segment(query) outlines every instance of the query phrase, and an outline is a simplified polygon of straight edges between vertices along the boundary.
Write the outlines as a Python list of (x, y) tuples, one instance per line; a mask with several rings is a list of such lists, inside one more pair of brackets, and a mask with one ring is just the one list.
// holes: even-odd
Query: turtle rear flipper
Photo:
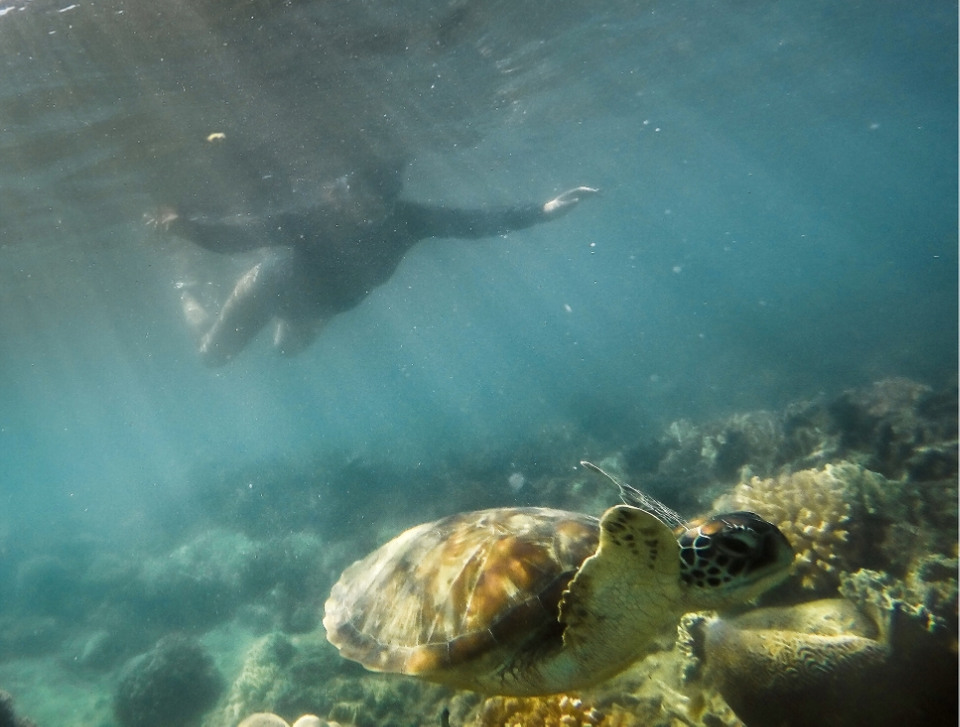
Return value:
[(600, 522), (600, 538), (598, 551), (586, 560), (562, 597), (560, 608), (560, 620), (565, 626), (563, 637), (565, 646), (588, 651), (591, 657), (595, 648), (599, 656), (607, 649), (636, 653), (638, 645), (644, 645), (660, 631), (676, 623), (682, 592), (679, 585), (679, 547), (673, 532), (654, 515), (631, 506), (621, 505), (608, 509)]

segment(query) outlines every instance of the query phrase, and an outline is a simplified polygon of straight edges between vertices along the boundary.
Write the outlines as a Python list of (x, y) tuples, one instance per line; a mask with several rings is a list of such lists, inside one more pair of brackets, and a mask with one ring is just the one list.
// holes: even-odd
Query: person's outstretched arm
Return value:
[(245, 216), (239, 216), (224, 218), (188, 217), (181, 215), (172, 208), (161, 208), (155, 215), (147, 218), (147, 224), (181, 237), (214, 252), (228, 254), (246, 252), (270, 244), (262, 225)]
[(598, 189), (582, 186), (567, 191), (545, 203), (508, 207), (496, 207), (477, 209), (463, 209), (432, 206), (409, 202), (399, 203), (401, 213), (407, 223), (409, 231), (418, 239), (429, 237), (475, 239), (500, 235), (511, 231), (524, 229), (540, 223), (555, 219), (570, 211), (581, 200), (599, 193)]

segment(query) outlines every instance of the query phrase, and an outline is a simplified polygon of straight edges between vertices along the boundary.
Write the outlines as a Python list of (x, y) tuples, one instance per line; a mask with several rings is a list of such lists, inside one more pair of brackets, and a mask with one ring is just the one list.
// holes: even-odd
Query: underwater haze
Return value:
[[(498, 483), (488, 502), (510, 498), (513, 452), (560, 439), (569, 442), (569, 459), (554, 468), (573, 468), (585, 452), (613, 450), (678, 420), (708, 420), (902, 376), (937, 388), (955, 385), (957, 373), (957, 7), (944, 1), (638, 1), (396, 0), (344, 2), (249, 0), (0, 0), (0, 576), (0, 598), (12, 598), (14, 573), (28, 554), (64, 541), (148, 548), (204, 520), (194, 508), (212, 474), (331, 458), (415, 474), (440, 462), (490, 462)], [(181, 312), (182, 258), (186, 254), (223, 287), (250, 262), (193, 249), (144, 223), (158, 208), (182, 200), (211, 214), (288, 204), (292, 179), (309, 189), (372, 156), (405, 159), (403, 198), (457, 207), (541, 203), (578, 184), (601, 189), (558, 221), (484, 240), (427, 239), (413, 247), (389, 281), (329, 323), (310, 348), (292, 359), (275, 354), (266, 331), (221, 369), (203, 365)], [(338, 511), (346, 523), (359, 523), (374, 492), (356, 488)]]
[[(405, 464), (530, 436), (558, 421), (585, 419), (628, 439), (622, 427), (782, 403), (790, 398), (900, 374), (938, 383), (955, 377), (957, 314), (956, 46), (954, 8), (942, 3), (601, 3), (428, 2), (404, 3), (132, 2), (60, 3), (35, 0), (2, 5), (0, 284), (2, 481), (14, 529), (70, 511), (109, 528), (141, 503), (176, 495), (196, 458), (233, 459), (328, 448)], [(337, 318), (305, 354), (286, 361), (260, 339), (227, 368), (211, 371), (201, 365), (180, 314), (173, 257), (142, 217), (186, 184), (198, 199), (228, 199), (238, 175), (202, 165), (216, 132), (245, 152), (265, 177), (313, 173), (329, 158), (360, 147), (401, 149), (408, 158), (405, 197), (460, 205), (539, 201), (581, 183), (603, 192), (558, 222), (488, 241), (426, 240), (411, 251), (394, 277), (355, 309)]]

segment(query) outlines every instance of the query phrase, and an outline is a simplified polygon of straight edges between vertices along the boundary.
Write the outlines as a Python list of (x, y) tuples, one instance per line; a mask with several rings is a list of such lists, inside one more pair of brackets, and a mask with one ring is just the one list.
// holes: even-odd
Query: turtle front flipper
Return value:
[(621, 505), (607, 509), (600, 523), (600, 538), (598, 551), (585, 561), (560, 600), (560, 621), (565, 627), (563, 634), (564, 651), (580, 665), (580, 674), (597, 674), (595, 682), (616, 673), (641, 656), (657, 634), (675, 625), (682, 614), (681, 599), (679, 546), (673, 532), (652, 514), (631, 506)]

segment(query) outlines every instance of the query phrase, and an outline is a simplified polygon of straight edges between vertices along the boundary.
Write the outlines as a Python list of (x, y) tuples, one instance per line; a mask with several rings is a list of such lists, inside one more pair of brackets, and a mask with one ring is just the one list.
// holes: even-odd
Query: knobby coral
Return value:
[(870, 516), (876, 509), (877, 493), (895, 488), (898, 483), (889, 483), (881, 476), (858, 465), (844, 462), (764, 479), (755, 477), (736, 486), (730, 494), (723, 497), (714, 505), (716, 510), (751, 510), (777, 525), (787, 538), (795, 552), (795, 573), (803, 589), (823, 593), (835, 590), (842, 574), (861, 567), (869, 545), (877, 535), (870, 531)]

